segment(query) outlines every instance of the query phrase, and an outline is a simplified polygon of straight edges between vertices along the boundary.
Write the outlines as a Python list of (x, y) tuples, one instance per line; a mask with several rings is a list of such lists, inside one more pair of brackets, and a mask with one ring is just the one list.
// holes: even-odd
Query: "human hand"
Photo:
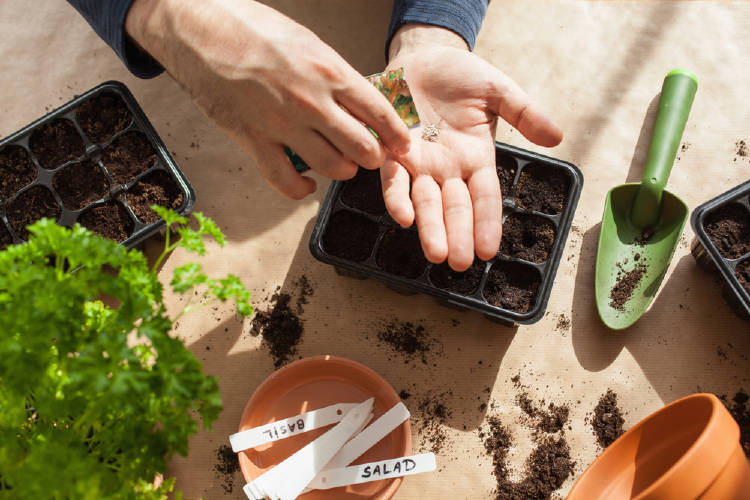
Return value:
[[(494, 139), (498, 115), (516, 128), (529, 140), (543, 146), (556, 146), (562, 139), (562, 133), (512, 80), (496, 68), (470, 52), (462, 38), (449, 30), (433, 26), (405, 25), (391, 40), (389, 69), (402, 67), (420, 118), (421, 126), (412, 130), (411, 150), (405, 155), (389, 156), (380, 171), (386, 207), (395, 221), (406, 228), (416, 221), (423, 250), (428, 260), (436, 264), (447, 259), (451, 268), (460, 271), (469, 269), (475, 254), (484, 261), (496, 256), (501, 240), (502, 199), (495, 164)], [(428, 126), (436, 127), (431, 141)]]
[[(410, 140), (408, 130), (386, 99), (339, 55), (309, 30), (263, 4), (250, 0), (203, 0), (199, 2), (185, 2), (181, 0), (134, 0), (126, 20), (126, 32), (156, 59), (188, 91), (200, 108), (249, 153), (268, 182), (280, 192), (298, 200), (317, 189), (315, 181), (296, 172), (283, 150), (284, 145), (289, 146), (314, 170), (329, 178), (343, 180), (355, 176), (358, 164), (370, 169), (380, 168), (388, 152), (401, 153), (408, 151)], [(381, 139), (376, 139), (360, 121), (374, 130)]]

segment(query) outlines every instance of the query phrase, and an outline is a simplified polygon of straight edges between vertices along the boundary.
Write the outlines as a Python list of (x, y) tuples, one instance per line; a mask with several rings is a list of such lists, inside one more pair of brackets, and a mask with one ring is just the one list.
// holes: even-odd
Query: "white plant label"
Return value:
[(433, 453), (421, 454), (340, 468), (326, 470), (315, 478), (307, 487), (318, 489), (327, 489), (379, 480), (388, 479), (432, 471), (436, 470), (436, 459)]
[(339, 403), (321, 409), (315, 410), (236, 433), (229, 436), (232, 449), (235, 453), (258, 446), (324, 427), (341, 421), (347, 413), (359, 405), (355, 403)]

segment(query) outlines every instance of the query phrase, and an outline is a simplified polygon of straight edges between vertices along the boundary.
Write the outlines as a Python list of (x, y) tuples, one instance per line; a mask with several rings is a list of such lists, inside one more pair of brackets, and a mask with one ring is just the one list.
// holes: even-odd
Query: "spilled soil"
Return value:
[(439, 341), (430, 335), (423, 325), (410, 322), (402, 322), (395, 319), (387, 323), (378, 331), (377, 336), (378, 340), (400, 355), (406, 364), (419, 359), (423, 364), (427, 364), (427, 356), (431, 353), (438, 354), (442, 353), (443, 346)]
[(240, 470), (239, 460), (237, 455), (229, 445), (221, 445), (216, 451), (216, 462), (213, 468), (216, 476), (222, 481), (221, 485), (226, 493), (232, 493), (234, 488), (234, 474)]
[(731, 398), (725, 395), (719, 397), (737, 422), (740, 428), (740, 442), (743, 448), (745, 454), (750, 460), (750, 406), (748, 393), (741, 389)]
[(617, 399), (617, 395), (609, 388), (606, 393), (601, 396), (594, 410), (594, 414), (590, 421), (598, 444), (602, 449), (606, 448), (624, 433), (624, 420), (622, 412), (618, 406)]

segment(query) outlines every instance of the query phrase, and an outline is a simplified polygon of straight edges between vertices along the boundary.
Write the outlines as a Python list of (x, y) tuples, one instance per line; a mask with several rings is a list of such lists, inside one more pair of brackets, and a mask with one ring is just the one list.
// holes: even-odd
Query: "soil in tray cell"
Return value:
[(528, 312), (532, 307), (536, 299), (537, 292), (540, 282), (539, 276), (535, 269), (521, 263), (504, 261), (497, 261), (491, 267), (483, 293), (485, 298), (490, 304), (504, 309), (521, 313)]
[(417, 232), (412, 230), (396, 228), (390, 230), (384, 235), (376, 256), (376, 264), (387, 272), (412, 279), (421, 275), (428, 264), (423, 253)]
[(707, 217), (704, 228), (709, 238), (723, 257), (732, 259), (738, 258), (750, 251), (750, 214), (742, 205), (732, 204), (720, 208), (714, 211)]
[(14, 145), (10, 145), (0, 150), (0, 198), (6, 200), (14, 195), (18, 190), (34, 181), (36, 177), (36, 169), (31, 160), (27, 151), (22, 147)]
[(154, 204), (177, 211), (183, 202), (183, 193), (178, 185), (168, 173), (159, 170), (151, 173), (139, 180), (126, 194), (128, 204), (141, 222), (148, 224), (157, 222), (160, 218), (150, 207)]
[(342, 210), (333, 214), (330, 218), (324, 235), (322, 239), (323, 247), (328, 254), (355, 262), (361, 262), (369, 257), (375, 244), (378, 234), (378, 227), (376, 223), (361, 215), (346, 210)]
[(373, 215), (382, 215), (385, 211), (385, 207), (382, 192), (379, 170), (368, 170), (363, 168), (359, 168), (357, 175), (352, 179), (344, 183), (341, 192), (340, 198), (343, 203), (349, 207), (358, 209)]
[(560, 213), (566, 205), (571, 183), (571, 178), (563, 169), (540, 164), (532, 164), (525, 167), (521, 173), (516, 187), (515, 200), (518, 205), (526, 209), (553, 215)]
[(74, 163), (56, 172), (53, 181), (54, 188), (58, 193), (65, 207), (71, 210), (78, 210), (95, 201), (102, 199), (107, 195), (109, 188), (109, 182), (100, 168), (88, 158), (78, 163)]
[(517, 170), (517, 161), (511, 156), (503, 152), (496, 151), (496, 167), (501, 186), (502, 198), (507, 198), (513, 195), (511, 191)]
[(13, 243), (12, 237), (9, 232), (4, 225), (0, 224), (0, 250), (2, 250)]
[(482, 278), (486, 263), (476, 258), (471, 267), (467, 270), (463, 272), (458, 272), (451, 269), (447, 262), (432, 267), (429, 274), (429, 278), (433, 285), (439, 288), (463, 295), (472, 295), (478, 288)]
[(82, 213), (78, 220), (81, 225), (105, 237), (117, 242), (121, 242), (127, 239), (133, 232), (134, 224), (124, 207), (119, 203), (112, 201), (105, 204), (93, 207)]
[(104, 92), (89, 99), (76, 109), (76, 118), (81, 128), (91, 141), (95, 143), (100, 143), (104, 142), (118, 132), (126, 128), (131, 121), (132, 115), (125, 103), (118, 95), (110, 92)]
[(28, 233), (25, 226), (32, 224), (38, 220), (45, 217), (57, 220), (61, 214), (61, 209), (50, 190), (41, 186), (34, 186), (22, 193), (9, 204), (7, 208), (7, 214), (8, 220), (19, 237), (25, 240), (28, 239)]
[(750, 260), (746, 260), (737, 265), (735, 270), (735, 274), (740, 283), (745, 289), (750, 294)]
[(157, 155), (144, 133), (133, 131), (119, 137), (103, 150), (102, 162), (116, 183), (121, 184), (127, 184), (140, 174), (152, 167), (156, 161)]
[(83, 140), (72, 122), (66, 119), (56, 119), (35, 130), (31, 135), (29, 141), (29, 147), (41, 166), (46, 169), (53, 169), (68, 161), (78, 158), (84, 154), (85, 148)]
[(508, 256), (518, 258), (536, 263), (544, 262), (549, 258), (555, 238), (555, 230), (554, 225), (543, 217), (532, 215), (515, 213), (509, 215), (503, 224), (501, 253)]

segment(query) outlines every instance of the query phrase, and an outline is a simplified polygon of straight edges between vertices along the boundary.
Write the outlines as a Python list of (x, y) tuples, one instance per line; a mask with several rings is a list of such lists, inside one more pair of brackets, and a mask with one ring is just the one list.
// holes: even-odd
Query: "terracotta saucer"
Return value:
[[(328, 355), (306, 358), (292, 363), (271, 374), (255, 391), (244, 410), (239, 427), (240, 431), (337, 403), (358, 403), (374, 396), (374, 420), (401, 401), (394, 389), (376, 372), (355, 361)], [(239, 453), (240, 466), (245, 480), (249, 482), (280, 462), (329, 429), (331, 426), (246, 450)], [(401, 484), (402, 478), (396, 478), (325, 490), (317, 490), (301, 495), (299, 499), (353, 500), (386, 500), (392, 497)], [(364, 463), (404, 456), (411, 453), (411, 430), (407, 420), (353, 463)]]

